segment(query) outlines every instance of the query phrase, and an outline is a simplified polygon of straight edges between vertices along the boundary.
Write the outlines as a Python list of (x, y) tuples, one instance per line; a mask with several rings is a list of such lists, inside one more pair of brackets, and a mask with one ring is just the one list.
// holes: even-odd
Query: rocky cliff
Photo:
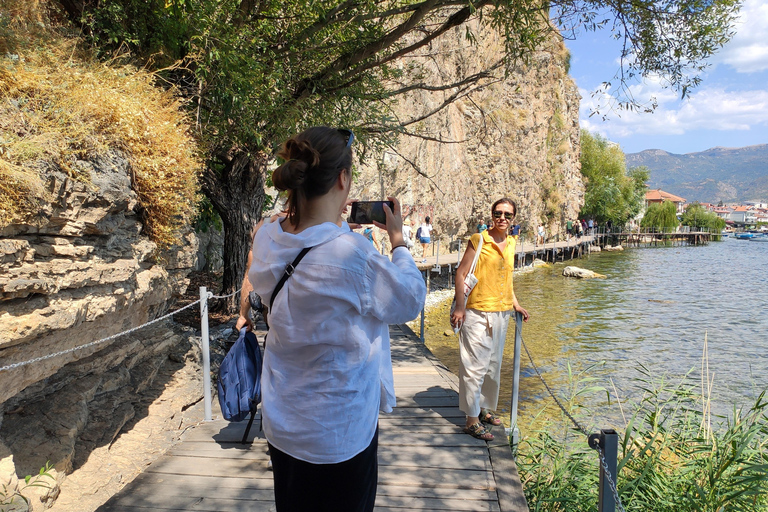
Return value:
[[(171, 327), (161, 325), (80, 350), (66, 351), (143, 324), (166, 312), (173, 298), (185, 292), (188, 271), (194, 266), (197, 244), (193, 233), (183, 236), (181, 245), (163, 251), (141, 234), (142, 226), (136, 211), (136, 196), (131, 186), (131, 166), (119, 152), (112, 152), (79, 162), (80, 169), (88, 169), (88, 180), (76, 181), (52, 165), (40, 173), (48, 196), (35, 217), (0, 229), (0, 368), (0, 460), (13, 452), (20, 474), (34, 473), (49, 460), (59, 472), (71, 472), (77, 456), (76, 446), (99, 445), (111, 442), (126, 422), (136, 415), (134, 404), (172, 354), (184, 353), (189, 347), (185, 338)], [(29, 361), (35, 361), (15, 369), (8, 366)]]
[[(584, 200), (584, 187), (580, 171), (578, 109), (580, 98), (575, 84), (567, 74), (568, 53), (561, 41), (553, 41), (532, 56), (528, 65), (519, 64), (505, 77), (487, 81), (485, 88), (466, 94), (460, 93), (457, 100), (434, 115), (406, 127), (407, 131), (420, 133), (427, 137), (401, 136), (398, 144), (364, 161), (352, 196), (362, 199), (379, 199), (392, 194), (399, 197), (410, 220), (417, 225), (430, 214), (444, 253), (450, 240), (465, 237), (474, 232), (480, 219), (489, 219), (491, 202), (506, 195), (517, 202), (519, 214), (516, 220), (525, 230), (534, 230), (542, 222), (550, 234), (563, 232), (566, 220), (576, 218)], [(501, 43), (497, 35), (476, 28), (478, 45), (468, 47), (464, 29), (457, 28), (435, 41), (418, 63), (417, 69), (423, 67), (446, 83), (456, 82), (462, 74), (471, 75), (498, 57)], [(394, 115), (402, 121), (417, 119), (438, 108), (460, 88), (443, 91), (416, 90), (402, 97), (394, 107)], [(404, 73), (414, 67), (411, 61), (399, 62)]]

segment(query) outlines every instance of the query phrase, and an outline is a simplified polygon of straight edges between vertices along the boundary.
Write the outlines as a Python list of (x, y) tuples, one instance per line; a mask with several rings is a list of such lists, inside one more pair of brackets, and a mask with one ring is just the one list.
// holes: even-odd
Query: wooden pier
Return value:
[[(407, 326), (390, 326), (397, 407), (392, 414), (382, 414), (380, 418), (379, 458), (379, 483), (375, 511), (392, 512), (407, 510), (528, 512), (528, 508), (512, 455), (503, 428), (494, 428), (495, 441), (490, 443), (473, 438), (463, 433), (464, 416), (458, 408), (457, 378), (435, 359)], [(268, 467), (267, 445), (256, 419), (247, 445), (240, 444), (246, 422), (230, 423), (220, 419), (205, 423), (185, 433), (181, 441), (101, 507), (97, 512), (197, 511), (226, 512), (275, 511), (271, 471)]]

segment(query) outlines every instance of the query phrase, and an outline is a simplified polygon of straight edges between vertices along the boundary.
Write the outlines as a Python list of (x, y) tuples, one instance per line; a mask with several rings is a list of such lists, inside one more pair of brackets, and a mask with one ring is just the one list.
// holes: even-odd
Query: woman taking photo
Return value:
[[(352, 232), (342, 218), (350, 191), (353, 133), (348, 131), (315, 126), (287, 140), (278, 154), (286, 162), (274, 171), (272, 180), (277, 189), (288, 193), (286, 218), (261, 226), (254, 238), (249, 278), (255, 291), (271, 306), (262, 377), (262, 406), (263, 428), (270, 447), (274, 476), (275, 498), (278, 511), (373, 511), (377, 482), (378, 409), (390, 412), (395, 405), (388, 325), (415, 319), (423, 306), (426, 293), (424, 281), (403, 241), (400, 203), (393, 197), (394, 211), (385, 206), (387, 223), (376, 225), (388, 232), (393, 249), (392, 260), (381, 254), (362, 235)], [(287, 267), (306, 248), (306, 254), (290, 273)], [(275, 289), (284, 273), (291, 275), (275, 294)]]
[[(528, 312), (519, 305), (513, 289), (513, 278), (515, 247), (515, 238), (507, 234), (516, 213), (516, 205), (511, 199), (503, 198), (494, 203), (491, 208), (493, 223), (486, 231), (472, 235), (468, 247), (456, 272), (455, 309), (451, 316), (451, 323), (454, 328), (459, 328), (460, 349), (459, 394), (460, 409), (466, 414), (466, 427), (464, 431), (474, 437), (488, 441), (494, 438), (484, 425), (501, 425), (501, 419), (495, 415), (499, 397), (501, 365), (508, 323), (513, 311), (520, 312), (526, 322), (529, 317)], [(465, 303), (464, 282), (471, 268), (478, 246), (480, 250), (475, 272), (478, 281)]]

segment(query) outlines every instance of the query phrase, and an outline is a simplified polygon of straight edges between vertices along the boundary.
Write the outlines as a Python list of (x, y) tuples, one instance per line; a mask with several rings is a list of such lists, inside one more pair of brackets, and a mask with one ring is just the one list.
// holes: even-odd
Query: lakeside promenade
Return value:
[[(379, 484), (375, 510), (379, 512), (394, 512), (403, 510), (528, 512), (528, 508), (512, 454), (502, 427), (495, 429), (496, 440), (488, 443), (463, 433), (464, 416), (458, 408), (458, 380), (420, 342), (418, 338), (406, 325), (392, 325), (390, 331), (397, 407), (392, 414), (380, 415), (379, 464)], [(247, 422), (230, 423), (220, 419), (197, 426), (184, 434), (182, 440), (101, 507), (97, 512), (196, 511), (275, 511), (271, 471), (268, 467), (267, 445), (256, 418), (246, 446), (240, 443)]]

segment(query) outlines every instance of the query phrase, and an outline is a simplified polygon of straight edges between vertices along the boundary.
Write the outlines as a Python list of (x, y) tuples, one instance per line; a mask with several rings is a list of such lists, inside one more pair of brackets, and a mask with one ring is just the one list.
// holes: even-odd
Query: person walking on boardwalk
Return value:
[[(520, 306), (513, 290), (513, 276), (516, 239), (507, 233), (517, 212), (516, 204), (510, 199), (502, 198), (492, 204), (493, 227), (482, 233), (473, 235), (456, 272), (455, 309), (450, 317), (453, 328), (459, 328), (460, 351), (459, 380), (459, 407), (466, 415), (465, 432), (479, 439), (492, 440), (493, 436), (484, 425), (501, 425), (501, 420), (494, 412), (498, 404), (502, 359), (508, 324), (513, 311), (520, 312), (526, 322), (529, 317), (528, 312)], [(478, 245), (480, 252), (475, 271), (477, 283), (465, 302), (464, 283), (473, 263)]]
[(431, 242), (431, 233), (433, 228), (430, 217), (426, 216), (424, 221), (419, 227), (417, 231), (417, 236), (422, 247), (422, 263), (426, 263), (427, 252), (427, 248)]
[[(352, 181), (352, 131), (316, 126), (288, 139), (277, 154), (286, 161), (274, 171), (272, 179), (276, 189), (287, 192), (288, 217), (262, 226), (254, 236), (249, 281), (266, 305), (271, 303), (262, 375), (262, 418), (272, 460), (276, 511), (373, 511), (376, 496), (378, 472), (377, 458), (379, 409), (390, 413), (395, 404), (388, 324), (401, 324), (416, 317), (425, 303), (426, 285), (403, 240), (401, 205), (393, 196), (394, 211), (385, 206), (386, 224), (375, 224), (387, 232), (392, 246), (392, 259), (378, 253), (372, 244), (342, 220)], [(286, 275), (282, 289), (276, 285)]]

